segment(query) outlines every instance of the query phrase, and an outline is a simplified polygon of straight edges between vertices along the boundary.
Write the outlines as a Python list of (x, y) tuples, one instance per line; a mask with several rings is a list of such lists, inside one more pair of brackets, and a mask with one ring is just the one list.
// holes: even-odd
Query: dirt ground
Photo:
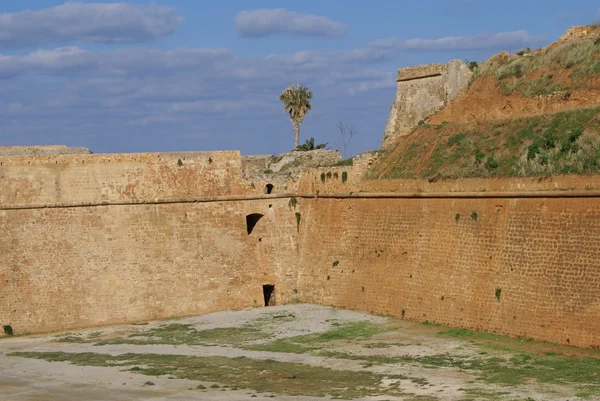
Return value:
[(593, 351), (444, 327), (426, 322), (409, 322), (344, 310), (310, 305), (287, 305), (267, 308), (258, 308), (133, 325), (40, 336), (4, 337), (0, 338), (0, 391), (3, 400), (244, 400), (255, 399), (304, 400), (337, 399), (429, 401), (442, 400), (473, 401), (477, 400), (552, 401), (600, 400), (600, 352)]

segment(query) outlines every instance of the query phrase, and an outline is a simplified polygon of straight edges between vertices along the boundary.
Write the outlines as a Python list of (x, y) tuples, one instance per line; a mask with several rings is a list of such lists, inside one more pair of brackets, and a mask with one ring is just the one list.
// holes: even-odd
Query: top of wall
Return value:
[(21, 156), (51, 155), (74, 154), (89, 154), (93, 153), (89, 149), (82, 147), (68, 147), (64, 145), (45, 145), (41, 146), (0, 146), (0, 156)]
[(397, 82), (405, 81), (441, 75), (447, 71), (447, 66), (444, 64), (428, 64), (422, 65), (402, 68), (398, 70), (398, 75)]
[(245, 194), (259, 191), (252, 189), (250, 183), (242, 180), (240, 151), (222, 151), (218, 152), (148, 153), (126, 154), (96, 154), (25, 156), (0, 156), (0, 185), (4, 190), (0, 192), (0, 206), (77, 203), (85, 203), (107, 201), (146, 201), (161, 198), (177, 198)]
[[(212, 161), (230, 161), (237, 165), (241, 164), (241, 156), (239, 151), (211, 151), (207, 152), (159, 152), (137, 153), (110, 153), (100, 154), (84, 153), (86, 154), (68, 153), (32, 154), (15, 152), (6, 154), (0, 152), (0, 162), (4, 165), (22, 165), (67, 164), (90, 164), (113, 163), (143, 162), (167, 160), (181, 161), (212, 163)], [(30, 147), (33, 148), (44, 148), (42, 147)]]

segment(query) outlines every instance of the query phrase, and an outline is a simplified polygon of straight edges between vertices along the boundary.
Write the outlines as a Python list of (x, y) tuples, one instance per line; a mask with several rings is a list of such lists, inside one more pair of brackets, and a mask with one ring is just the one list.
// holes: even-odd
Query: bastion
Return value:
[(444, 107), (463, 90), (467, 87), (472, 74), (467, 64), (460, 60), (453, 60), (446, 64), (430, 64), (398, 69), (397, 92), (391, 107), (382, 142), (382, 149), (389, 149), (397, 138), (406, 134), (421, 121), (425, 119)]

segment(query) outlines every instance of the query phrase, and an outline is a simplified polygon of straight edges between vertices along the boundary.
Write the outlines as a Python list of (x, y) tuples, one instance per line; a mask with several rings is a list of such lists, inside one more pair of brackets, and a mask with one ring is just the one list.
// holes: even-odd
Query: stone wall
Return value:
[(467, 64), (460, 60), (451, 60), (448, 65), (438, 64), (421, 65), (414, 67), (401, 68), (398, 72), (396, 97), (391, 107), (382, 142), (382, 149), (387, 149), (401, 136), (405, 134), (417, 124), (445, 106), (447, 102), (455, 98), (461, 91), (467, 87), (472, 74)]
[(89, 149), (81, 147), (68, 147), (64, 145), (46, 145), (42, 146), (0, 146), (0, 156), (28, 156), (51, 155), (78, 154), (88, 154), (92, 153)]
[[(410, 180), (364, 180), (362, 173), (375, 154), (356, 161), (358, 165), (309, 169), (285, 182), (284, 187), (270, 196), (263, 193), (268, 182), (245, 177), (239, 152), (210, 152), (206, 153), (0, 157), (0, 271), (0, 324), (10, 324), (16, 333), (54, 331), (188, 315), (262, 305), (262, 285), (275, 284), (277, 302), (304, 301), (445, 324), (588, 347), (600, 347), (600, 192), (600, 176), (422, 181)], [(261, 217), (251, 231), (247, 225), (250, 216)]]
[(600, 344), (600, 199), (326, 199), (320, 198), (306, 203), (303, 213), (305, 224), (301, 233), (301, 254), (298, 268), (300, 297), (305, 302), (339, 307), (414, 320), (435, 322), (453, 326), (595, 348)]
[[(260, 200), (263, 190), (242, 179), (241, 160), (238, 152), (212, 152), (208, 153), (63, 156), (59, 157), (0, 157), (0, 231), (0, 324), (11, 324), (16, 333), (53, 331), (204, 313), (263, 305), (262, 284), (276, 284), (276, 298), (281, 302), (293, 300), (296, 277), (292, 272), (298, 249), (296, 218), (287, 198)], [(247, 216), (253, 214), (262, 215), (252, 232), (248, 233)], [(235, 200), (244, 195), (256, 200)]]
[[(286, 284), (285, 270), (279, 276), (276, 262), (288, 263), (293, 255), (297, 232), (294, 214), (287, 210), (287, 201), (273, 200), (270, 207), (264, 202), (215, 202), (211, 203), (88, 207), (0, 211), (1, 236), (0, 243), (0, 322), (11, 325), (17, 333), (54, 331), (198, 314), (263, 305), (262, 284), (276, 284), (277, 296), (281, 301), (290, 300)], [(246, 229), (246, 215), (253, 213), (265, 214), (249, 236)]]
[(0, 205), (62, 203), (137, 200), (184, 197), (260, 193), (262, 191), (251, 189), (250, 183), (241, 180), (241, 155), (236, 151), (218, 152), (168, 153), (112, 154), (102, 154), (0, 157), (0, 185), (4, 190), (0, 192)]

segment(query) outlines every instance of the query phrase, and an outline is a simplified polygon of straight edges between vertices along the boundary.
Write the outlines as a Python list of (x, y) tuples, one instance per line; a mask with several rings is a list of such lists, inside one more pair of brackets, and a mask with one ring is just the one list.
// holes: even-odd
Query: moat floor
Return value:
[(0, 393), (3, 400), (245, 400), (253, 399), (304, 400), (338, 399), (427, 401), (444, 400), (471, 401), (480, 400), (535, 401), (600, 400), (600, 352), (594, 351), (445, 327), (427, 322), (419, 323), (312, 305), (288, 305), (218, 313), (202, 316), (44, 336), (0, 337)]

